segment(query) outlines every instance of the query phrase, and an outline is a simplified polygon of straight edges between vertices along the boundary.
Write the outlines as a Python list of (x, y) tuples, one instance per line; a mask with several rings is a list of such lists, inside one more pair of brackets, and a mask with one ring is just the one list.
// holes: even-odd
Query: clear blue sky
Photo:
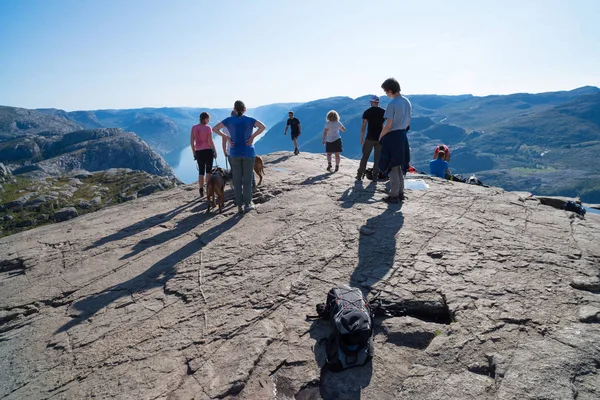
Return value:
[(355, 97), (372, 93), (381, 94), (380, 83), (391, 75), (400, 81), (403, 93), (472, 94), (476, 95), (567, 90), (586, 85), (600, 86), (600, 0), (524, 0), (518, 1), (338, 0), (251, 0), (0, 0), (0, 104), (30, 108), (53, 107), (67, 110), (175, 106), (230, 107), (237, 98), (244, 100), (249, 107), (278, 102), (299, 102), (340, 95)]

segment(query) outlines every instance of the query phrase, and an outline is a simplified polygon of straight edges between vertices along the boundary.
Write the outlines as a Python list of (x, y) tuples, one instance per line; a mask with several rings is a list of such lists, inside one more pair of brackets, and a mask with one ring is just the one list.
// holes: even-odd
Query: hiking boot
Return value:
[(238, 212), (239, 214), (243, 214), (244, 212), (242, 206), (238, 206)]
[(204, 195), (204, 190), (201, 186), (201, 188), (199, 188), (199, 193), (200, 197), (203, 197)]
[(336, 165), (334, 171), (334, 172), (338, 172), (339, 170), (339, 165)]
[(332, 165), (330, 164), (328, 164), (327, 171), (331, 172), (332, 170)]
[(299, 149), (297, 148), (295, 148), (294, 153), (294, 155), (298, 155), (299, 153)]
[(362, 181), (362, 174), (358, 173), (357, 174), (355, 178), (356, 181)]
[(383, 198), (383, 202), (397, 204), (401, 202), (400, 197), (401, 196), (393, 196), (389, 195)]

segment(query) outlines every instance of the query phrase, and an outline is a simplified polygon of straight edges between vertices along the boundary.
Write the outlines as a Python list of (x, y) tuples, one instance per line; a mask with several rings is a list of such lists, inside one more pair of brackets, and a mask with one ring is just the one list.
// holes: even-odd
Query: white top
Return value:
[(340, 133), (340, 128), (344, 126), (338, 121), (327, 121), (325, 125), (326, 130), (327, 128), (326, 138), (326, 142), (333, 142), (341, 138)]

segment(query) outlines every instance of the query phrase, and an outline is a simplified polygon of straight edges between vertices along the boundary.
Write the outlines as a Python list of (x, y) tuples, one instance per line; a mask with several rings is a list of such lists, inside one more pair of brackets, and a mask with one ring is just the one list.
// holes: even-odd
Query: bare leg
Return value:
[(339, 167), (340, 161), (341, 159), (340, 154), (341, 153), (337, 152), (336, 151), (335, 156), (336, 167)]

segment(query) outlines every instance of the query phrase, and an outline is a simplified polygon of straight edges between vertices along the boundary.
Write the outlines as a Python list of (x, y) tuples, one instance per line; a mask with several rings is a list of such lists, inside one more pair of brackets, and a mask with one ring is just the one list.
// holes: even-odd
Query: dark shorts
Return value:
[(329, 153), (340, 153), (343, 151), (342, 148), (342, 142), (341, 138), (338, 139), (332, 142), (326, 142), (326, 152)]
[(292, 140), (296, 139), (300, 136), (300, 132), (295, 132), (297, 133), (292, 132), (291, 134), (291, 138)]
[(195, 157), (198, 165), (199, 175), (203, 175), (212, 171), (213, 162), (214, 158), (214, 154), (212, 149), (206, 149), (200, 150), (195, 151)]

